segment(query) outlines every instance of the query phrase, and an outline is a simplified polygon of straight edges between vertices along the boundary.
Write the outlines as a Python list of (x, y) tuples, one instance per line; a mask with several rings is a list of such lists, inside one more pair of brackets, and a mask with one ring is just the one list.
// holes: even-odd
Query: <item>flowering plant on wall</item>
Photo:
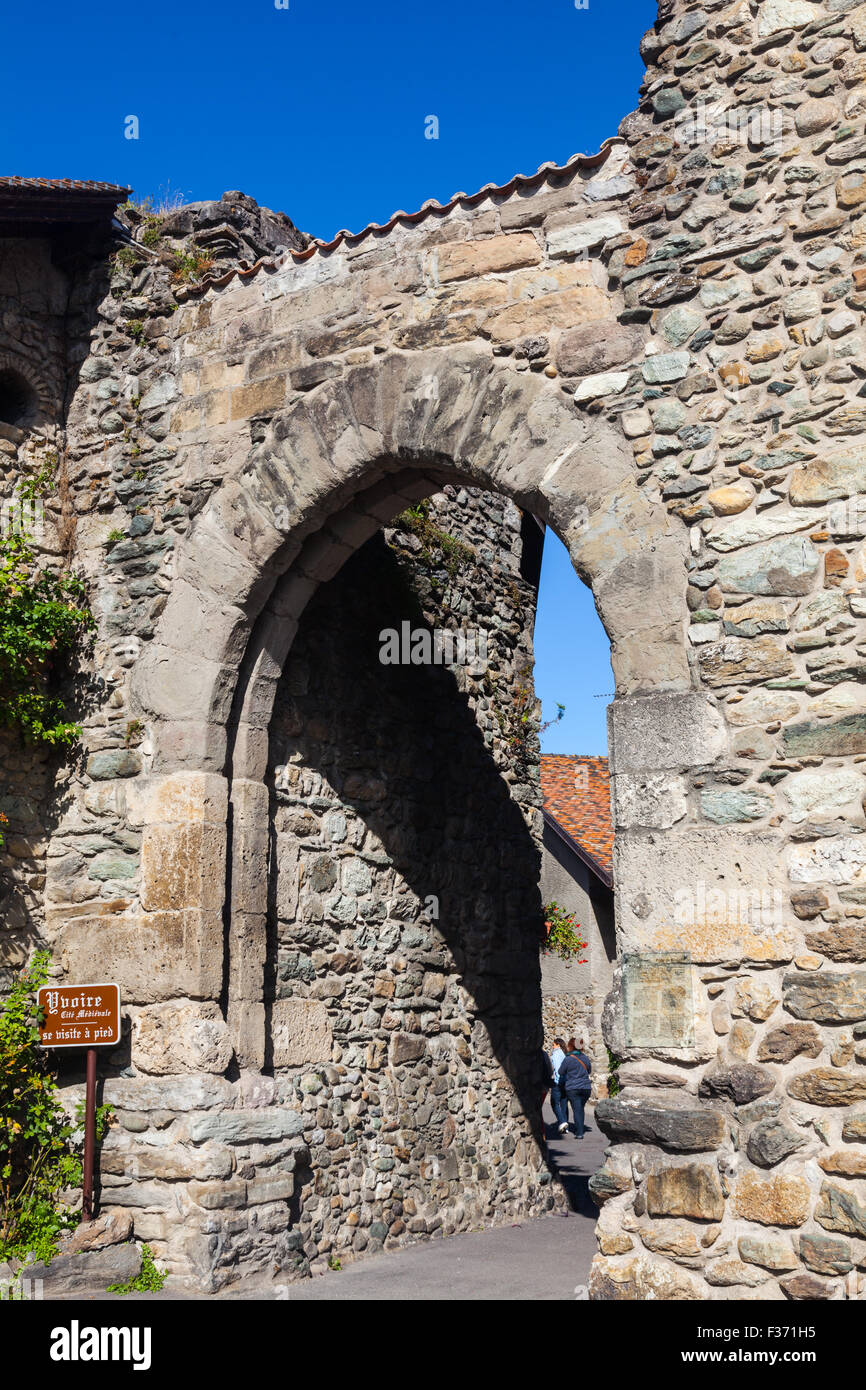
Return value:
[(574, 958), (587, 948), (588, 942), (579, 935), (580, 924), (576, 922), (574, 913), (568, 913), (554, 901), (544, 906), (545, 928), (545, 939), (543, 948), (546, 953), (556, 954), (565, 961), (581, 964), (587, 964), (586, 958), (574, 961)]

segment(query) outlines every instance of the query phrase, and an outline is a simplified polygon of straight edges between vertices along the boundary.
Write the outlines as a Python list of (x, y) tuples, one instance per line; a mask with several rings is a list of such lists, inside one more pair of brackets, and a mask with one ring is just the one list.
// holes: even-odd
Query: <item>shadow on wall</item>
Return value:
[[(380, 533), (359, 550), (308, 605), (283, 675), (271, 730), (271, 787), (278, 767), (287, 764), (288, 790), (273, 792), (268, 999), (304, 997), (326, 1000), (333, 1033), (345, 1059), (367, 1059), (379, 1085), (386, 1065), (399, 1127), (416, 1135), (414, 1159), (452, 1146), (460, 1159), (486, 1160), (479, 1126), (508, 1144), (515, 1096), (526, 1123), (515, 1126), (541, 1141), (537, 1061), (541, 1041), (539, 853), (520, 808), (540, 800), (532, 769), (538, 746), (533, 736), (513, 756), (512, 796), (454, 672), (443, 666), (381, 664), (380, 631), (410, 619), (413, 628), (429, 628), (398, 560)], [(507, 677), (492, 664), (479, 696), (489, 742), (501, 741), (491, 683)], [(421, 1055), (393, 1068), (395, 1039), (418, 1028), (425, 1044)], [(472, 616), (491, 627), (497, 595), (489, 592)], [(439, 917), (425, 918), (423, 906), (432, 898)]]

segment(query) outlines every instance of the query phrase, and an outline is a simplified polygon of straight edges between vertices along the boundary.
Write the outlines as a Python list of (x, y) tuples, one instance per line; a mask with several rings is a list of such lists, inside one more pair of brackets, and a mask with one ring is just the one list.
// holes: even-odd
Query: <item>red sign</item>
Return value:
[(37, 995), (38, 1005), (43, 1015), (40, 1031), (41, 1045), (45, 1047), (91, 1047), (116, 1045), (120, 1040), (120, 1010), (119, 987), (115, 982), (83, 985), (53, 985), (40, 988)]

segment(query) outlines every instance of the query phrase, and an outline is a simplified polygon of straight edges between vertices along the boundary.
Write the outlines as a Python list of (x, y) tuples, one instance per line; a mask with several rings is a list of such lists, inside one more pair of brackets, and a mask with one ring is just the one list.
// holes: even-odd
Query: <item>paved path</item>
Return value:
[[(288, 1301), (432, 1300), (574, 1300), (576, 1286), (585, 1285), (595, 1248), (594, 1229), (597, 1210), (587, 1191), (588, 1178), (601, 1164), (606, 1143), (588, 1112), (589, 1131), (581, 1142), (570, 1134), (562, 1140), (551, 1137), (548, 1142), (573, 1208), (566, 1216), (550, 1216), (510, 1226), (423, 1242), (407, 1249), (372, 1256), (349, 1265), (346, 1269), (288, 1285)], [(268, 1297), (268, 1291), (237, 1288), (221, 1295), (230, 1298)], [(549, 1136), (555, 1135), (552, 1112), (546, 1106)]]

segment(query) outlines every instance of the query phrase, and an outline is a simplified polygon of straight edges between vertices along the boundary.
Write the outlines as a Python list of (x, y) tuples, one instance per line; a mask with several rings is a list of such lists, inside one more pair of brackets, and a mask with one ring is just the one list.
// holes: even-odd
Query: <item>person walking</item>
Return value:
[(555, 1114), (558, 1131), (560, 1135), (568, 1130), (568, 1114), (564, 1088), (560, 1083), (559, 1076), (559, 1069), (566, 1057), (565, 1042), (561, 1037), (554, 1037), (554, 1048), (549, 1056), (552, 1068), (552, 1080), (550, 1090), (551, 1104)]
[(571, 1105), (576, 1138), (582, 1139), (584, 1135), (584, 1122), (585, 1104), (591, 1092), (591, 1061), (582, 1049), (583, 1043), (571, 1038), (568, 1053), (559, 1067), (559, 1083), (564, 1090), (566, 1101), (565, 1112), (567, 1117), (568, 1105)]

